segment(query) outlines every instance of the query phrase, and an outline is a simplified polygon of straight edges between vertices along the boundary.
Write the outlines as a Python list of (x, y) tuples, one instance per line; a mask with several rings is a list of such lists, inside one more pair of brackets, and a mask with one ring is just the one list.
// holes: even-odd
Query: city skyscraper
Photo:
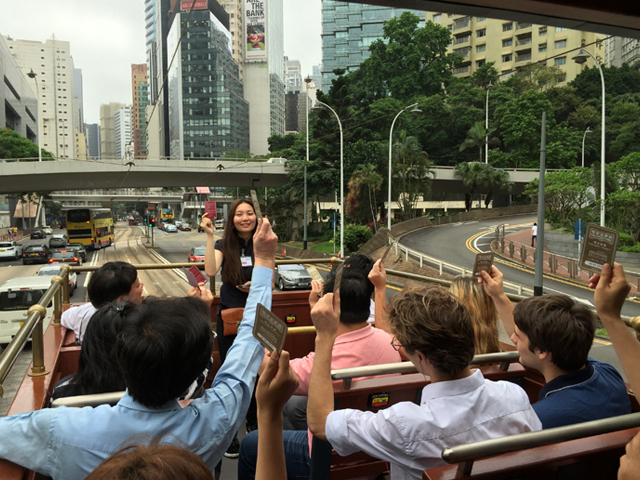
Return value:
[(296, 60), (289, 60), (286, 55), (284, 58), (285, 85), (286, 85), (287, 92), (298, 92), (302, 90), (302, 79), (301, 66), (300, 61)]
[(84, 134), (84, 122), (83, 99), (83, 90), (82, 69), (73, 68), (73, 115), (74, 129)]
[(424, 17), (424, 11), (411, 10), (343, 2), (334, 0), (322, 0), (322, 20), (323, 24), (322, 37), (323, 54), (322, 71), (322, 84), (316, 83), (316, 88), (321, 88), (324, 92), (328, 91), (335, 76), (332, 71), (337, 68), (342, 68), (348, 72), (359, 68), (361, 63), (370, 56), (369, 47), (372, 42), (383, 37), (383, 22), (400, 15), (405, 11), (409, 11), (422, 18)]
[(239, 76), (241, 81), (244, 82), (244, 56), (246, 41), (246, 34), (244, 18), (244, 0), (220, 0), (219, 2), (229, 15), (229, 28), (232, 38), (232, 55), (234, 59), (239, 66)]
[[(38, 41), (24, 40), (15, 40), (9, 37), (4, 37), (13, 57), (26, 79), (27, 83), (39, 100), (39, 113), (38, 117), (42, 128), (42, 143), (41, 147), (53, 153), (56, 158), (67, 159), (76, 158), (76, 144), (74, 131), (77, 127), (74, 123), (74, 66), (69, 42), (54, 39), (50, 39), (43, 43)], [(36, 75), (36, 80), (31, 79), (25, 76), (32, 70)], [(36, 91), (36, 81), (40, 88)]]
[(612, 37), (606, 39), (605, 46), (606, 51), (605, 56), (605, 62), (607, 67), (620, 67), (625, 64), (632, 66), (640, 62), (640, 40), (632, 38), (616, 37)]
[(244, 98), (243, 86), (239, 78), (239, 68), (232, 55), (232, 37), (228, 29), (229, 16), (215, 0), (197, 0), (194, 6), (192, 1), (184, 1), (174, 7), (176, 15), (167, 37), (167, 50), (172, 52), (179, 48), (180, 53), (170, 68), (166, 87), (168, 91), (170, 153), (172, 158), (209, 158), (218, 157), (230, 150), (249, 151), (249, 105)]
[(284, 72), (283, 0), (244, 0), (244, 15), (246, 30), (246, 48), (244, 54), (245, 67), (244, 82), (245, 99), (249, 102), (251, 110), (250, 121), (250, 152), (256, 154), (268, 154), (268, 138), (272, 135), (283, 135), (285, 130), (285, 95)]
[(116, 158), (123, 158), (127, 150), (127, 146), (132, 142), (132, 110), (131, 106), (126, 106), (117, 110), (114, 115), (114, 133), (115, 155)]
[(107, 159), (116, 158), (116, 149), (114, 125), (114, 118), (117, 111), (122, 108), (126, 107), (126, 104), (114, 102), (101, 105), (100, 110), (100, 130), (101, 152), (101, 158)]
[(100, 128), (100, 124), (86, 124), (85, 127), (86, 134), (87, 152), (87, 156), (89, 160), (96, 160), (101, 158), (101, 151)]
[(322, 90), (322, 64), (318, 65), (314, 65), (312, 68), (312, 76), (311, 76), (313, 80), (315, 88), (318, 89)]
[(149, 103), (148, 96), (148, 85), (147, 64), (131, 64), (132, 91), (132, 133), (134, 153), (134, 158), (146, 158), (147, 149), (146, 132), (146, 109)]

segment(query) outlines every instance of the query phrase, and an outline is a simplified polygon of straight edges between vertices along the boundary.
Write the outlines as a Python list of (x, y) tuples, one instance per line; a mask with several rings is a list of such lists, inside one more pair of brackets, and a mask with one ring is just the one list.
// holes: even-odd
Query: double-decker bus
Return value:
[(69, 243), (78, 243), (84, 245), (86, 249), (98, 249), (109, 246), (114, 242), (114, 235), (113, 218), (111, 210), (106, 208), (100, 208), (94, 209), (83, 208), (77, 209), (67, 210), (66, 219), (67, 236)]
[(161, 209), (161, 219), (159, 220), (163, 221), (174, 220), (174, 210), (171, 208), (165, 208)]

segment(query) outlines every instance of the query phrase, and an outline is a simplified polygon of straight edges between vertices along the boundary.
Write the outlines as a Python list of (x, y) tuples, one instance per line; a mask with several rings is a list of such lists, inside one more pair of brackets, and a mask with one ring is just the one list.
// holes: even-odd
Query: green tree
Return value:
[(629, 189), (632, 191), (640, 191), (640, 152), (635, 152), (623, 157), (618, 161), (609, 165), (612, 174), (616, 179), (618, 183), (622, 188)]
[(607, 140), (611, 142), (608, 150), (611, 155), (618, 158), (631, 153), (640, 151), (640, 137), (637, 132), (640, 132), (640, 104), (625, 102), (621, 102), (614, 105), (612, 112), (606, 126)]
[(429, 190), (431, 178), (430, 163), (426, 153), (422, 149), (417, 137), (407, 136), (406, 131), (401, 131), (398, 139), (393, 145), (393, 157), (394, 163), (392, 180), (395, 184), (392, 190), (396, 192), (395, 197), (405, 219), (415, 218), (415, 206), (419, 198), (427, 194)]
[[(607, 97), (640, 92), (640, 71), (636, 70), (625, 64), (621, 68), (615, 67), (603, 67), (603, 73), (605, 81)], [(586, 67), (569, 85), (576, 89), (576, 95), (585, 101), (594, 100), (601, 102), (602, 88), (600, 75), (598, 67)]]
[(486, 173), (483, 187), (485, 188), (486, 194), (484, 202), (485, 204), (485, 208), (487, 208), (493, 199), (495, 193), (502, 191), (507, 192), (511, 191), (513, 185), (509, 180), (509, 174), (503, 170), (490, 167)]
[(278, 152), (282, 150), (291, 148), (296, 142), (298, 134), (288, 134), (284, 136), (276, 135), (271, 135), (267, 140), (269, 146), (269, 150), (271, 153)]
[(467, 132), (467, 137), (458, 150), (461, 152), (469, 148), (479, 148), (479, 161), (482, 162), (483, 158), (483, 150), (486, 142), (490, 145), (500, 145), (500, 139), (492, 136), (495, 129), (485, 130), (484, 122), (476, 122)]
[[(38, 148), (36, 144), (9, 128), (0, 130), (0, 159), (25, 159), (28, 161), (38, 161)], [(54, 158), (51, 152), (42, 149), (42, 161), (52, 161)]]
[(474, 195), (479, 191), (486, 182), (488, 173), (490, 166), (481, 162), (462, 162), (455, 166), (454, 176), (460, 178), (466, 188), (465, 197), (465, 207), (466, 211), (470, 211), (472, 209), (473, 199)]
[(347, 209), (354, 218), (352, 211), (358, 207), (360, 203), (361, 193), (362, 188), (365, 188), (369, 201), (369, 207), (374, 228), (374, 232), (377, 232), (377, 207), (375, 199), (375, 192), (379, 190), (383, 180), (382, 176), (378, 173), (375, 165), (371, 164), (365, 164), (357, 168), (353, 173), (348, 183), (349, 191), (346, 203)]
[(634, 245), (638, 244), (638, 238), (640, 234), (640, 191), (618, 190), (607, 195), (605, 200), (609, 222), (618, 225), (631, 236)]

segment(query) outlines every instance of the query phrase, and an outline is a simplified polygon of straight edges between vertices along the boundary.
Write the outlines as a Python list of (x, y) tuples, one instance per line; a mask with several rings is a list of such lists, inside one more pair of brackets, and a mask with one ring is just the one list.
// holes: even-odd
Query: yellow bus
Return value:
[(91, 249), (95, 250), (110, 246), (114, 241), (114, 236), (113, 217), (110, 209), (102, 208), (90, 209), (86, 208), (68, 210), (66, 216), (66, 225), (68, 242), (72, 244), (77, 243), (84, 245), (86, 249)]

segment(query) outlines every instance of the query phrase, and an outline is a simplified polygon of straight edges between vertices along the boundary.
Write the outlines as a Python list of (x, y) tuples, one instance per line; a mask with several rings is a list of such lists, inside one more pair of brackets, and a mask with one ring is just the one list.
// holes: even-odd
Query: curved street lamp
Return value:
[(390, 233), (391, 229), (391, 204), (392, 182), (392, 151), (393, 145), (392, 141), (393, 131), (394, 125), (397, 119), (401, 114), (407, 110), (412, 109), (411, 112), (414, 117), (419, 117), (422, 113), (422, 111), (416, 107), (418, 107), (418, 103), (416, 103), (406, 107), (397, 113), (392, 123), (390, 131), (389, 144), (389, 154), (388, 177), (388, 206), (387, 210), (388, 224), (387, 226)]
[(306, 162), (304, 168), (304, 217), (303, 246), (303, 250), (307, 250), (307, 225), (308, 221), (307, 216), (307, 165), (310, 159), (309, 154), (309, 85), (312, 80), (308, 75), (304, 80), (306, 84), (305, 100), (306, 108)]
[(601, 201), (600, 220), (600, 224), (603, 228), (605, 225), (605, 159), (605, 82), (602, 68), (600, 63), (592, 53), (585, 49), (581, 48), (578, 54), (572, 59), (579, 64), (583, 64), (588, 60), (589, 56), (593, 59), (599, 70), (602, 84), (602, 89), (601, 138), (601, 188), (600, 195)]
[(37, 142), (38, 150), (38, 157), (40, 163), (42, 161), (41, 148), (42, 137), (41, 136), (41, 126), (42, 120), (40, 114), (40, 103), (39, 90), (37, 80), (37, 74), (31, 69), (29, 73), (26, 74), (28, 77), (34, 79), (36, 87), (36, 92), (38, 104), (38, 144)]
[(321, 111), (323, 106), (330, 110), (334, 115), (338, 121), (340, 132), (340, 208), (340, 257), (344, 259), (344, 179), (343, 156), (343, 131), (342, 124), (338, 115), (335, 110), (325, 103), (318, 100), (316, 100), (317, 105), (310, 110), (315, 111)]
[(583, 135), (582, 150), (582, 167), (584, 167), (584, 152), (586, 135), (589, 133), (593, 133), (593, 131), (588, 126)]

